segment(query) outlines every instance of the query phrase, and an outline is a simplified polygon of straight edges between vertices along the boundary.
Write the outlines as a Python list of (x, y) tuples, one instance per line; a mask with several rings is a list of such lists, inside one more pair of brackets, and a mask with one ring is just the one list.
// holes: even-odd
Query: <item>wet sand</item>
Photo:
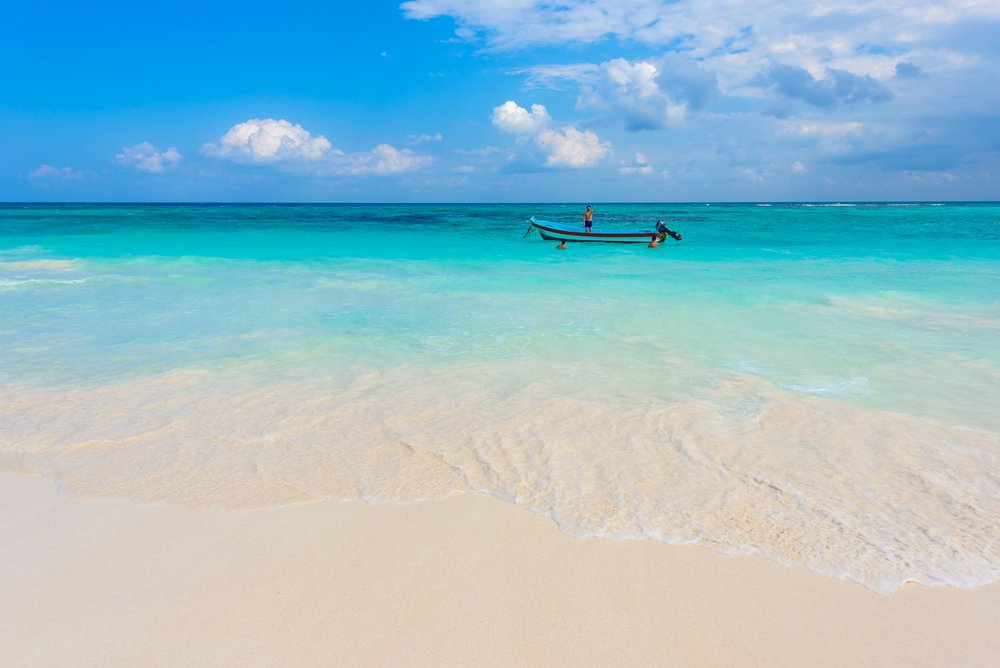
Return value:
[(0, 489), (0, 664), (13, 666), (484, 665), (996, 665), (1000, 658), (1000, 583), (974, 588), (907, 586), (886, 597), (847, 581), (751, 556), (727, 556), (696, 546), (672, 546), (647, 540), (573, 539), (562, 534), (552, 521), (483, 494), (458, 494), (434, 502), (374, 505), (357, 502), (323, 502), (239, 511), (181, 507), (59, 495), (50, 479), (2, 471)]

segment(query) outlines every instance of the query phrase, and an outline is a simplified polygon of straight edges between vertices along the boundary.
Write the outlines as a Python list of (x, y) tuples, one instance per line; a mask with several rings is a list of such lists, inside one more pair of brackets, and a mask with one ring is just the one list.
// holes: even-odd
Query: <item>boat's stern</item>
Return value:
[(656, 229), (661, 235), (661, 240), (667, 236), (669, 236), (676, 240), (680, 241), (682, 237), (681, 233), (675, 231), (668, 228), (662, 220), (658, 220), (656, 224)]

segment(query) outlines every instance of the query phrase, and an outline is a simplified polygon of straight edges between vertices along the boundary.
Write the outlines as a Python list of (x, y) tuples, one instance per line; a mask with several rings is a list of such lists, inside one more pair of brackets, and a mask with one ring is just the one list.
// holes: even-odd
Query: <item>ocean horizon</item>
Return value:
[(0, 209), (0, 468), (46, 475), (65, 493), (217, 508), (264, 507), (329, 498), (404, 504), (459, 493), (484, 493), (550, 518), (568, 535), (700, 544), (724, 553), (753, 553), (888, 592), (907, 582), (972, 586), (1000, 578), (1000, 203), (931, 201), (921, 202), (596, 202), (595, 227), (630, 228), (664, 221), (684, 236), (656, 247), (572, 243), (566, 251), (527, 233), (528, 217), (577, 223), (583, 203), (4, 203)]
[[(478, 201), (418, 201), (402, 200), (371, 201), (361, 200), (357, 201), (259, 200), (65, 200), (0, 200), (0, 206), (63, 206), (70, 205), (93, 206), (197, 206), (201, 205), (240, 206), (434, 206), (466, 206), (489, 205), (512, 206), (567, 205), (559, 200), (492, 201), (486, 200)], [(961, 205), (987, 205), (1000, 203), (998, 199), (964, 199), (954, 200), (935, 198), (921, 200), (865, 199), (799, 200), (795, 199), (781, 200), (614, 200), (587, 200), (588, 203), (602, 206), (615, 205), (657, 205), (666, 206), (709, 205), (732, 206), (765, 204), (788, 205), (914, 205), (948, 204)], [(576, 204), (583, 209), (587, 203)]]

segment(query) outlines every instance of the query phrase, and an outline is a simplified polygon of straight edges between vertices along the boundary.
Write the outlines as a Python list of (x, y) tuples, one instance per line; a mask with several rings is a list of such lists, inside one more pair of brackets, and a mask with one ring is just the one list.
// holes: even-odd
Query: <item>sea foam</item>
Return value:
[(734, 372), (715, 387), (687, 400), (651, 396), (640, 402), (586, 400), (569, 390), (586, 368), (508, 364), (437, 368), (407, 367), (274, 384), (209, 372), (173, 372), (154, 378), (74, 390), (10, 390), (0, 393), (0, 421), (5, 425), (2, 449), (24, 469), (55, 477), (66, 492), (216, 507), (250, 507), (322, 499), (359, 499), (371, 502), (410, 502), (460, 492), (484, 492), (550, 517), (572, 536), (649, 537), (672, 543), (700, 543), (724, 552), (751, 553), (845, 577), (884, 593), (905, 582), (968, 585), (1000, 578), (1000, 501), (994, 491), (1000, 469), (1000, 441), (996, 434), (890, 412), (868, 411), (828, 399), (792, 394), (758, 378)]

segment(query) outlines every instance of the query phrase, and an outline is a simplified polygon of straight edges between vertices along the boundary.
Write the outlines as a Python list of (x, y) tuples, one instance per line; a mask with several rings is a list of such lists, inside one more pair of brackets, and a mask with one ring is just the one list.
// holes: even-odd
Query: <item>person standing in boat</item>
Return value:
[(585, 233), (591, 233), (592, 229), (593, 211), (591, 206), (587, 204), (586, 210), (583, 215), (583, 220), (585, 228)]

